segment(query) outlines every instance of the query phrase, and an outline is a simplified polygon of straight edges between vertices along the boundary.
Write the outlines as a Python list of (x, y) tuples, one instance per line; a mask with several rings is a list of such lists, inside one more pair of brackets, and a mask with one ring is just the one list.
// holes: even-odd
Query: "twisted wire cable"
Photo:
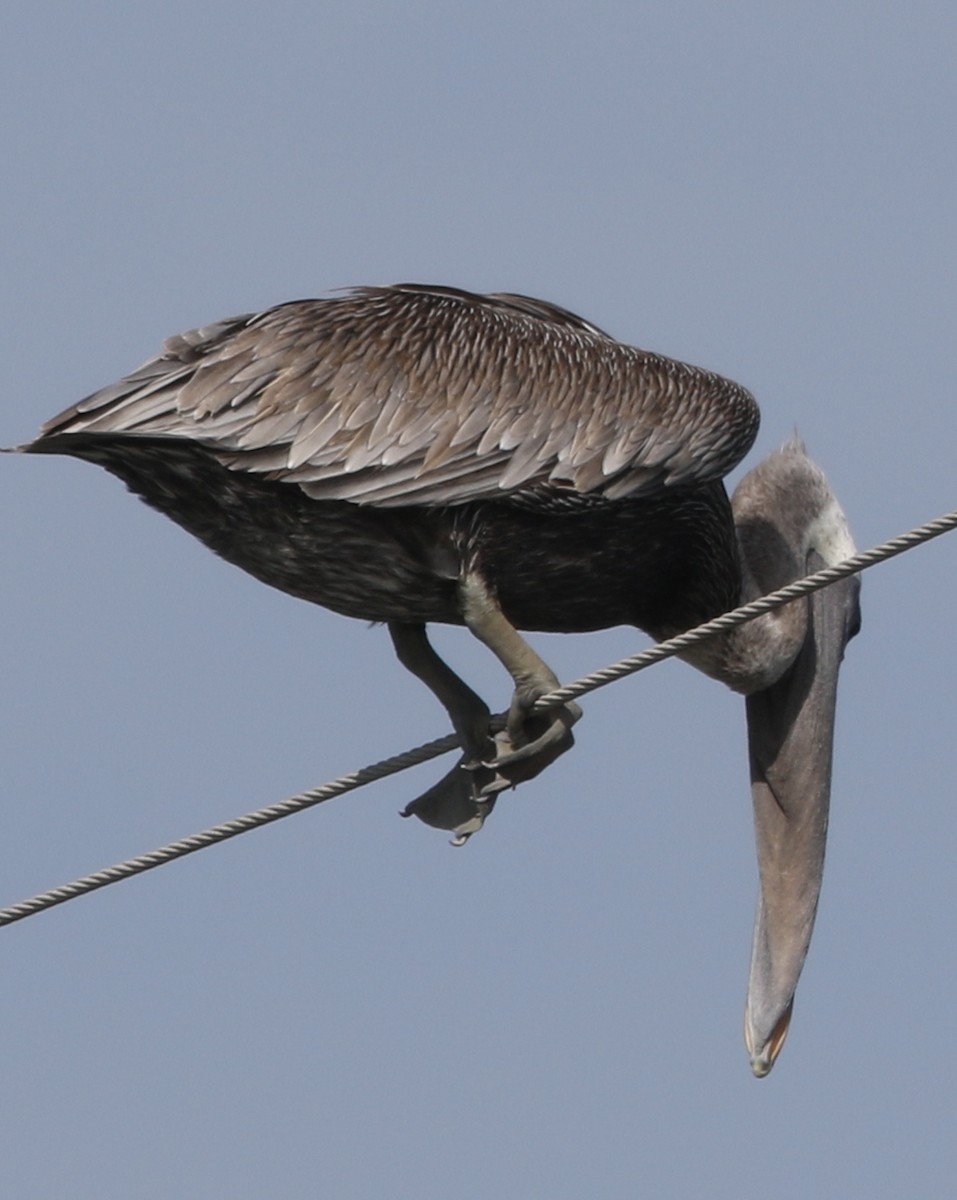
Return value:
[[(315, 806), (330, 799), (459, 748), (456, 736), (451, 734), (390, 757), (285, 800), (173, 842), (148, 853), (95, 872), (0, 910), (0, 926), (8, 925), (68, 901)], [(535, 712), (551, 709), (678, 654), (692, 646), (847, 577), (860, 572), (957, 528), (957, 509), (831, 567), (826, 568), (635, 655), (594, 672), (539, 699), (533, 707)]]

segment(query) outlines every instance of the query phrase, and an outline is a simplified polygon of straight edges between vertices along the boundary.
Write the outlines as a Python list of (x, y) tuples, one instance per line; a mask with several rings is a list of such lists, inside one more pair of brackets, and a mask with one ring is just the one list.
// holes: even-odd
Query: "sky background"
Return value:
[[(195, 1197), (461, 1200), (651, 1196), (884, 1198), (950, 1195), (957, 1163), (955, 668), (956, 534), (866, 574), (863, 635), (851, 645), (842, 674), (831, 836), (820, 916), (785, 1052), (768, 1080), (752, 1079), (740, 1034), (756, 885), (742, 701), (674, 661), (586, 699), (574, 753), (500, 804), (486, 830), (463, 850), (395, 812), (446, 769), (446, 759), (0, 931), (0, 1192), (19, 1199)], [(353, 284), (412, 280), (535, 294), (576, 310), (622, 339), (712, 368), (751, 387), (763, 406), (763, 428), (750, 465), (798, 428), (843, 501), (862, 549), (957, 506), (953, 350), (957, 295), (957, 15), (952, 4), (619, 2), (92, 3), (6, 0), (0, 20), (0, 111), (3, 362), (0, 445), (29, 440), (42, 420), (156, 353), (164, 336), (230, 315)], [(286, 598), (222, 563), (100, 471), (62, 458), (0, 461), (1, 906), (319, 783), (447, 731), (440, 708), (394, 660), (386, 633)], [(534, 641), (566, 681), (647, 644), (635, 630)], [(442, 631), (437, 642), (497, 709), (510, 695), (502, 670), (461, 631)]]

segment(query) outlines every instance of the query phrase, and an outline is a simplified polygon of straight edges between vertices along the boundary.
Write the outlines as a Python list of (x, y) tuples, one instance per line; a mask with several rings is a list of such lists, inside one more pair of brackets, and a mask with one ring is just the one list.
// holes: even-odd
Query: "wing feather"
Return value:
[(89, 396), (46, 425), (41, 436), (85, 433), (194, 439), (229, 466), (299, 485), (308, 495), (375, 505), (457, 504), (550, 485), (617, 498), (645, 494), (663, 487), (707, 482), (725, 475), (747, 452), (757, 431), (758, 408), (746, 389), (709, 372), (625, 345), (559, 306), (512, 294), (481, 296), (446, 288), (400, 285), (389, 288), (364, 288), (333, 299), (297, 301), (169, 338), (161, 354), (118, 382)]

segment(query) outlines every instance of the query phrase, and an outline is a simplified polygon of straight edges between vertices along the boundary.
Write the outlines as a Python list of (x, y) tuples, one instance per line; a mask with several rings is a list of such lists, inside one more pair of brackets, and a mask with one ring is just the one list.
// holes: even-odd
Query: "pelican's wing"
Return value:
[(541, 301), (514, 295), (479, 296), (450, 289), (402, 285), (358, 290), (336, 299), (296, 301), (258, 314), (239, 317), (169, 339), (162, 354), (116, 384), (93, 394), (45, 425), (41, 440), (79, 433), (184, 438), (199, 442), (230, 467), (297, 484), (313, 497), (389, 506), (459, 504), (547, 485), (615, 499), (722, 477), (746, 454), (757, 432), (758, 408), (747, 390), (712, 373), (621, 344), (572, 313)]

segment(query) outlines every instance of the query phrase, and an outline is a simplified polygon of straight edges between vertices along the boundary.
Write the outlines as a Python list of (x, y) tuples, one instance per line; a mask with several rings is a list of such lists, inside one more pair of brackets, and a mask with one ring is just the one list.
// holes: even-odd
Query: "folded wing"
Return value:
[(187, 438), (201, 443), (228, 466), (299, 485), (309, 496), (383, 506), (456, 504), (493, 498), (543, 485), (615, 499), (721, 478), (745, 455), (756, 435), (759, 410), (747, 390), (710, 372), (625, 345), (561, 308), (523, 296), (481, 296), (446, 288), (403, 286), (361, 289), (333, 299), (297, 301), (170, 338), (162, 353), (111, 387), (96, 392), (46, 425), (45, 438), (88, 431), (129, 436)]

